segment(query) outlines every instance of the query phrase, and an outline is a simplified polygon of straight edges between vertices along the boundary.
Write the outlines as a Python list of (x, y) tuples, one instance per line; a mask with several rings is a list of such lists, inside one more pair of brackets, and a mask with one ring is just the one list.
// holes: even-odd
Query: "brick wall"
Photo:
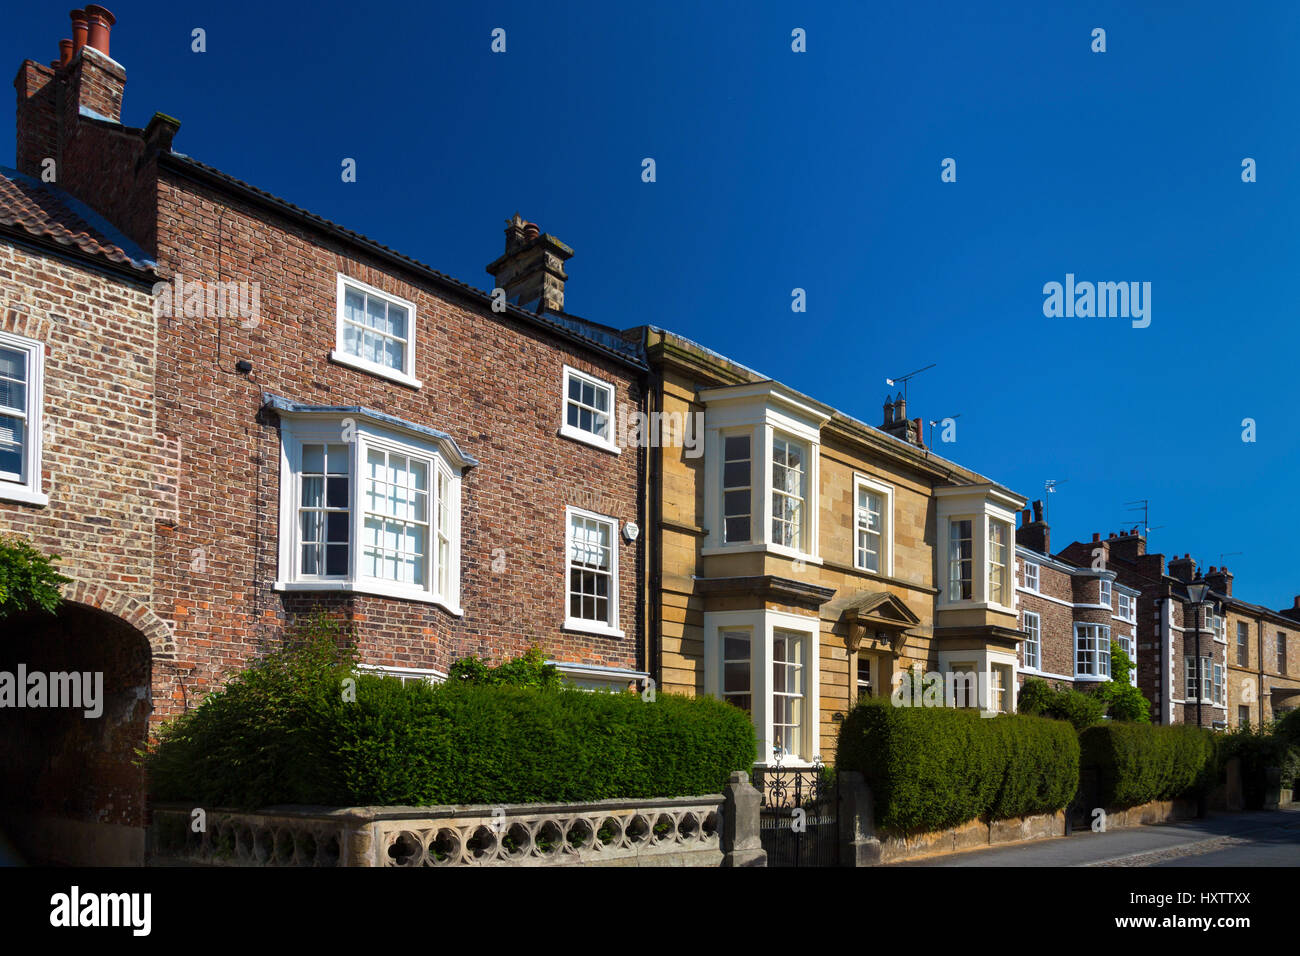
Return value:
[(42, 551), (59, 553), (63, 572), (74, 579), (151, 607), (153, 596), (154, 518), (168, 480), (169, 464), (165, 440), (158, 434), (153, 391), (156, 347), (150, 294), (145, 290), (42, 254), (0, 241), (0, 330), (45, 342), (42, 485), (50, 500), (44, 507), (0, 501), (0, 528), (29, 536)]
[[(159, 185), (159, 267), (192, 280), (260, 283), (260, 316), (256, 324), (202, 319), (164, 320), (160, 335), (159, 403), (163, 429), (179, 443), (181, 468), (179, 519), (160, 552), (156, 580), (159, 607), (176, 618), (178, 657), (185, 670), (163, 696), (190, 701), (248, 658), (276, 644), (295, 615), (318, 603), (354, 623), (365, 663), (444, 669), (456, 658), (472, 653), (495, 659), (517, 655), (536, 642), (557, 660), (633, 668), (643, 666), (639, 601), (640, 545), (618, 542), (621, 639), (564, 631), (566, 504), (640, 523), (637, 449), (612, 454), (558, 437), (565, 363), (614, 383), (617, 404), (631, 402), (637, 375), (620, 364), (477, 304), (453, 300), (413, 274), (401, 274), (323, 237), (177, 177), (165, 177)], [(466, 473), (462, 493), (461, 580), (463, 618), (430, 604), (359, 595), (310, 596), (275, 593), (280, 471), (277, 420), (258, 411), (263, 391), (314, 405), (360, 405), (449, 433), (480, 464)], [(417, 311), (416, 375), (424, 385), (418, 390), (329, 361), (336, 337), (336, 277), (339, 272), (415, 303)], [(203, 548), (205, 569), (195, 573), (188, 556)], [(233, 370), (241, 358), (254, 363), (247, 377)], [(496, 549), (504, 551), (504, 570), (491, 570)]]

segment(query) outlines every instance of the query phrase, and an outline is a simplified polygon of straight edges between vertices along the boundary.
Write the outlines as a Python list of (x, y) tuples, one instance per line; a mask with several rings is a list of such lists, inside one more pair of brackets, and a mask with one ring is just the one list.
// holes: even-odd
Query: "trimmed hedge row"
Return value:
[[(373, 675), (356, 675), (318, 647), (291, 659), (266, 661), (241, 673), (193, 711), (167, 724), (147, 760), (153, 798), (249, 809), (283, 803), (342, 806), (591, 801), (609, 798), (641, 798), (720, 793), (731, 771), (749, 769), (755, 758), (755, 734), (747, 714), (716, 699), (660, 695), (651, 703), (637, 695), (452, 683), (434, 687)], [(354, 695), (342, 681), (355, 680)]]
[(1214, 737), (1209, 731), (1189, 725), (1154, 726), (1149, 724), (1116, 722), (1084, 729), (1080, 734), (1081, 767), (1097, 771), (1099, 805), (1116, 808), (1130, 807), (1153, 801), (1191, 795), (1209, 784), (1216, 770)]
[(837, 768), (861, 771), (875, 798), (876, 821), (880, 827), (902, 831), (947, 829), (978, 818), (999, 819), (1058, 811), (1070, 803), (1079, 780), (1079, 744), (1074, 729), (1066, 722), (1013, 714), (984, 719), (973, 711), (950, 708), (896, 707), (886, 698), (864, 701), (849, 713), (841, 727), (837, 749)]

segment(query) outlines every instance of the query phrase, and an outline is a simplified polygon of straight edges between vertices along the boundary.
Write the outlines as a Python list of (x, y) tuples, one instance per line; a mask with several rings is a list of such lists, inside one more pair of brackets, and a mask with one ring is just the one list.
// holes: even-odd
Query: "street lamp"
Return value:
[(1196, 707), (1197, 719), (1197, 725), (1201, 727), (1202, 717), (1202, 696), (1204, 681), (1201, 671), (1202, 664), (1200, 634), (1201, 607), (1209, 588), (1207, 584), (1188, 584), (1187, 589), (1189, 597), (1194, 606), (1195, 624), (1195, 667), (1197, 703)]

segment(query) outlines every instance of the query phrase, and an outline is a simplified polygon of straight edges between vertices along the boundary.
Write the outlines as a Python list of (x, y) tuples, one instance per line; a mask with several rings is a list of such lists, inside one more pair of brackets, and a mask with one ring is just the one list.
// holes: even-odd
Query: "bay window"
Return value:
[(1108, 679), (1110, 675), (1110, 627), (1105, 625), (1076, 623), (1074, 627), (1075, 635), (1076, 678), (1085, 678)]
[(1203, 657), (1198, 660), (1195, 656), (1185, 656), (1186, 698), (1189, 702), (1194, 702), (1199, 698), (1203, 702), (1214, 702), (1214, 667), (1219, 665), (1213, 665), (1212, 658), (1208, 657)]
[[(810, 563), (820, 563), (818, 535), (818, 500), (821, 428), (832, 412), (772, 381), (751, 384), (700, 389), (696, 400), (704, 406), (704, 476), (703, 525), (706, 531), (701, 547), (702, 557), (728, 553), (762, 552)], [(883, 571), (889, 562), (886, 531), (878, 561)], [(847, 553), (857, 551), (856, 530), (844, 546)], [(884, 529), (888, 529), (888, 501), (884, 501), (881, 514)]]
[[(756, 610), (704, 612), (705, 692), (736, 705), (750, 714), (758, 744), (757, 764), (770, 765), (778, 761), (787, 766), (809, 766), (818, 752), (819, 676), (816, 664), (820, 626), (818, 619), (782, 611)], [(860, 672), (870, 675), (869, 666)]]
[(46, 504), (48, 499), (41, 489), (41, 463), (44, 343), (0, 331), (0, 499), (32, 504)]
[(459, 615), (459, 538), (461, 473), (476, 462), (462, 453), (450, 436), (364, 409), (298, 405), (274, 397), (269, 403), (281, 416), (281, 500), (279, 589), (352, 591), (436, 603)]

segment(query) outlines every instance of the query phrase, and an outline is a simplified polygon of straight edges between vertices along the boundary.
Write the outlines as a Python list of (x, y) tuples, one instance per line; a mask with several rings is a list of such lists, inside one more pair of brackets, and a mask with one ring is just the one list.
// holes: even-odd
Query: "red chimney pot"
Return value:
[(524, 226), (524, 241), (530, 241), (537, 238), (540, 234), (539, 226), (533, 222), (526, 222)]
[(74, 54), (79, 53), (87, 42), (89, 23), (86, 13), (81, 9), (70, 10), (74, 45)]
[(60, 55), (59, 66), (64, 67), (68, 65), (72, 58), (74, 50), (74, 41), (71, 39), (61, 39), (59, 42)]
[(110, 36), (111, 28), (116, 21), (114, 15), (105, 8), (99, 5), (92, 4), (85, 7), (85, 14), (89, 21), (89, 31), (88, 44), (106, 56), (109, 56)]

